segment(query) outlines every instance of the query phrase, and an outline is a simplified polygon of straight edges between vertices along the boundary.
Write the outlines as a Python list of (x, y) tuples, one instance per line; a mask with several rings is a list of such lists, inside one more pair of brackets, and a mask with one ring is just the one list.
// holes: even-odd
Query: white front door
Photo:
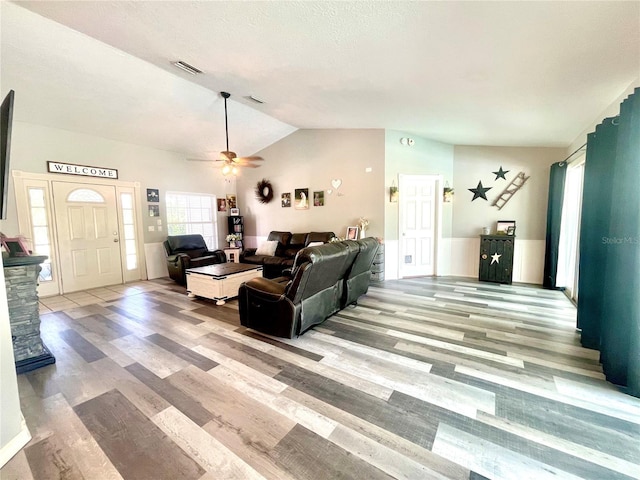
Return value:
[(123, 283), (118, 220), (116, 202), (116, 190), (114, 186), (84, 184), (52, 181), (56, 222), (58, 233), (58, 245), (61, 270), (62, 292), (66, 293), (109, 285)]
[(424, 276), (435, 275), (436, 271), (437, 223), (438, 176), (424, 175), (400, 175), (399, 182), (400, 201), (399, 218), (400, 225), (399, 250), (400, 255), (399, 264), (399, 278), (414, 276)]

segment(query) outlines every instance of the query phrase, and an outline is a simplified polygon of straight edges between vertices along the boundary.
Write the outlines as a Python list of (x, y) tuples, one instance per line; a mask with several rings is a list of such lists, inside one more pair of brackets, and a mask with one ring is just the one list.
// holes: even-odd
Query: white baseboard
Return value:
[(0, 450), (0, 468), (2, 467), (26, 445), (32, 438), (25, 421), (23, 417), (21, 419), (21, 429), (19, 433), (4, 446)]

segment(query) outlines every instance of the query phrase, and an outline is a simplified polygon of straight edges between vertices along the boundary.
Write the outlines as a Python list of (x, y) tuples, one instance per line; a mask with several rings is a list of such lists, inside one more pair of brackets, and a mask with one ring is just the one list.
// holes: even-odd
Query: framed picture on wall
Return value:
[(324, 206), (324, 191), (314, 191), (313, 196), (313, 202), (314, 206)]
[(309, 209), (309, 201), (308, 197), (309, 195), (309, 191), (308, 187), (303, 189), (295, 189), (295, 209)]
[(289, 192), (287, 193), (282, 193), (281, 198), (281, 205), (283, 208), (290, 207), (291, 207), (291, 193)]
[(227, 207), (226, 198), (218, 198), (217, 201), (217, 211), (220, 212), (225, 212), (227, 211)]
[(228, 194), (227, 193), (226, 198), (227, 207), (231, 209), (237, 207), (236, 196), (235, 194)]
[(147, 202), (151, 202), (155, 203), (159, 202), (159, 190), (157, 189), (152, 189), (148, 188), (147, 191)]
[(148, 210), (150, 218), (151, 217), (159, 217), (160, 215), (159, 206), (157, 205), (148, 205)]

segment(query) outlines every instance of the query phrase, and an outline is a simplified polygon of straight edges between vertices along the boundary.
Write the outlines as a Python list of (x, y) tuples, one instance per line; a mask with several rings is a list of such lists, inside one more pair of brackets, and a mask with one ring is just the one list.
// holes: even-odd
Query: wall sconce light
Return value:
[(397, 203), (399, 194), (398, 187), (395, 186), (395, 181), (392, 181), (392, 184), (389, 189), (390, 197), (390, 202), (393, 203)]
[(445, 182), (445, 185), (443, 189), (443, 202), (446, 203), (451, 203), (453, 199), (454, 193), (454, 189), (450, 187), (449, 186), (448, 182)]

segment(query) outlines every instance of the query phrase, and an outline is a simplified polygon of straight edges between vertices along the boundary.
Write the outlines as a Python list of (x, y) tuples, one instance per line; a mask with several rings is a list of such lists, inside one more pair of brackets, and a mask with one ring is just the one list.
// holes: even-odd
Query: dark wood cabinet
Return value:
[(512, 284), (513, 262), (515, 236), (499, 235), (481, 235), (480, 244), (479, 275), (479, 280), (483, 281), (507, 284)]
[(228, 216), (228, 234), (239, 234), (241, 239), (236, 241), (236, 246), (242, 248), (244, 244), (244, 225), (242, 216)]

